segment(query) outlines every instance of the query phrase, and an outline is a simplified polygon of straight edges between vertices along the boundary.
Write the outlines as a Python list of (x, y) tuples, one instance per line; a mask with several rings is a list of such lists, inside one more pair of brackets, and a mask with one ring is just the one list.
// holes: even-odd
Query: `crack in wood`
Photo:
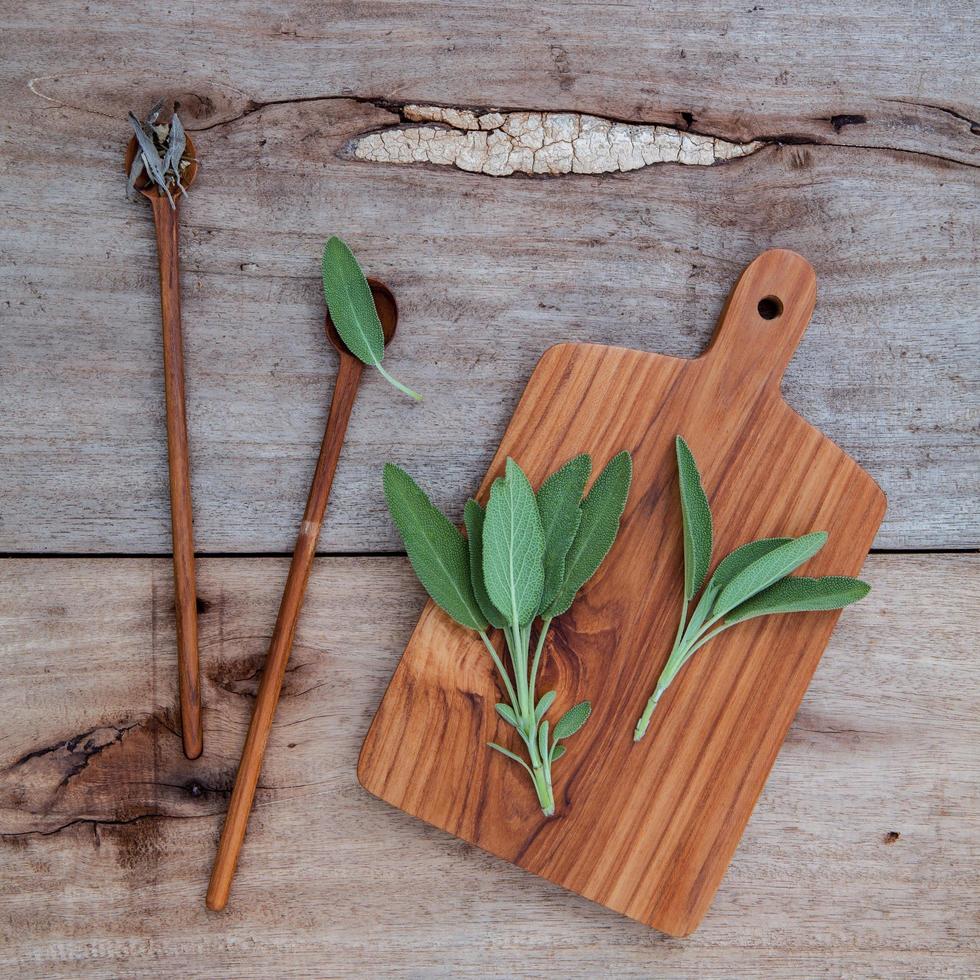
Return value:
[[(84, 770), (92, 759), (109, 747), (122, 741), (127, 733), (142, 724), (138, 721), (124, 725), (97, 726), (69, 738), (27, 753), (8, 766), (4, 772), (8, 773), (31, 761), (63, 750), (72, 758), (58, 787), (65, 787), (70, 780)], [(102, 738), (103, 733), (111, 733), (109, 738)]]
[(356, 160), (380, 163), (429, 163), (492, 176), (590, 174), (624, 173), (660, 163), (674, 163), (691, 166), (710, 166), (753, 154), (766, 144), (762, 141), (739, 143), (689, 130), (694, 117), (684, 118), (687, 128), (683, 131), (671, 126), (624, 122), (587, 113), (480, 110), (408, 103), (399, 111), (401, 122), (351, 139), (344, 152)]
[[(767, 146), (795, 145), (824, 146), (850, 150), (900, 153), (923, 159), (975, 168), (980, 165), (937, 152), (882, 143), (839, 142), (816, 135), (757, 133), (740, 142), (712, 134), (693, 130), (694, 115), (688, 110), (677, 110), (672, 114), (683, 123), (675, 127), (663, 124), (661, 114), (656, 122), (633, 118), (592, 115), (571, 110), (538, 110), (516, 107), (495, 109), (476, 105), (456, 106), (349, 93), (290, 97), (270, 100), (260, 100), (246, 96), (240, 89), (235, 89), (243, 98), (240, 109), (213, 121), (198, 125), (188, 124), (186, 129), (195, 133), (207, 132), (234, 124), (268, 108), (331, 102), (347, 102), (369, 106), (391, 112), (401, 122), (360, 134), (348, 140), (346, 156), (361, 141), (387, 131), (400, 131), (418, 127), (419, 123), (408, 118), (408, 109), (421, 107), (429, 111), (440, 110), (448, 114), (484, 114), (495, 112), (508, 115), (549, 116), (569, 116), (577, 119), (594, 118), (615, 126), (660, 129), (681, 139), (685, 136), (696, 137), (684, 152), (688, 155), (704, 154), (706, 145), (702, 140), (715, 141), (714, 146), (742, 148), (752, 146), (755, 152)], [(963, 113), (945, 106), (892, 97), (884, 102), (937, 112), (967, 123), (971, 134), (980, 136), (980, 123)], [(110, 113), (94, 109), (89, 105), (77, 105), (42, 92), (38, 84), (56, 76), (38, 76), (29, 80), (28, 87), (32, 94), (50, 103), (108, 118), (116, 118)], [(828, 124), (836, 135), (848, 126), (869, 123), (870, 117), (852, 113), (834, 113), (817, 117)], [(539, 166), (543, 167), (556, 156), (567, 155), (564, 147), (551, 147), (543, 154), (539, 153)], [(180, 96), (213, 108), (213, 101), (206, 95), (192, 93)], [(553, 175), (550, 170), (515, 171), (529, 177)], [(411, 160), (392, 161), (372, 160), (367, 162), (438, 162)], [(723, 159), (708, 160), (708, 166), (729, 161)], [(617, 167), (596, 173), (621, 172)], [(687, 160), (661, 160), (656, 162), (692, 162)], [(732, 157), (752, 155), (741, 151)], [(669, 147), (672, 142), (668, 137), (664, 144)], [(406, 137), (410, 143), (416, 137)]]

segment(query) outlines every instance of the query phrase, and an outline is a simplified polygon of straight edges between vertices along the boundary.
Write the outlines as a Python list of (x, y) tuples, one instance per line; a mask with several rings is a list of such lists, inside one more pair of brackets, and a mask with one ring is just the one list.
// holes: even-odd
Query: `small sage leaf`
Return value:
[(175, 112), (171, 120), (168, 141), (163, 163), (163, 170), (165, 175), (172, 170), (175, 183), (184, 192), (180, 179), (180, 164), (186, 148), (186, 135), (180, 119)]
[(588, 719), (591, 713), (591, 704), (588, 700), (577, 704), (566, 712), (558, 721), (554, 729), (554, 741), (567, 738), (579, 731)]
[(474, 597), (470, 578), (468, 549), (465, 540), (458, 529), (431, 503), (425, 493), (405, 471), (389, 462), (384, 468), (383, 488), (391, 515), (402, 537), (411, 563), (419, 579), (435, 602), (460, 625), (478, 631), (486, 630), (487, 622)]
[(827, 576), (818, 578), (796, 577), (787, 577), (775, 583), (734, 608), (725, 618), (725, 623), (738, 623), (755, 617), (778, 613), (804, 612), (840, 609), (864, 598), (870, 591), (871, 587), (861, 580), (844, 576)]
[(497, 703), (495, 706), (497, 713), (509, 724), (516, 728), (520, 727), (518, 719), (512, 707), (503, 703)]
[(370, 287), (358, 262), (347, 244), (335, 235), (329, 239), (324, 248), (322, 262), (323, 291), (330, 315), (337, 332), (350, 352), (365, 364), (375, 367), (393, 386), (416, 400), (422, 397), (393, 378), (382, 366), (384, 355), (384, 334)]
[(526, 476), (516, 462), (508, 457), (504, 477), (496, 479), (491, 488), (483, 530), (483, 553), (484, 575), (487, 592), (493, 605), (505, 615), (511, 627), (524, 626), (533, 618), (537, 611), (544, 584), (544, 537), (534, 493)]
[(141, 153), (135, 153), (130, 169), (127, 182), (127, 198), (131, 201), (138, 200), (138, 195), (136, 189), (136, 183), (140, 176), (143, 170), (143, 158)]
[(156, 102), (151, 108), (147, 116), (146, 121), (147, 125), (151, 126), (155, 124), (163, 111), (165, 104), (165, 100), (161, 99)]
[(591, 469), (591, 459), (586, 453), (575, 457), (546, 479), (537, 492), (536, 497), (545, 539), (545, 581), (540, 606), (543, 611), (555, 600), (564, 579), (566, 556), (572, 544), (581, 520), (580, 506)]
[(549, 724), (548, 720), (544, 720), (541, 724), (538, 730), (538, 751), (542, 760), (549, 760)]
[(685, 597), (689, 602), (699, 590), (706, 576), (710, 563), (712, 547), (712, 519), (710, 509), (697, 466), (692, 453), (684, 439), (678, 434), (675, 445), (679, 477), (683, 531), (685, 586)]
[(566, 751), (566, 746), (556, 742), (553, 746), (551, 753), (551, 761), (552, 763), (556, 761), (564, 755)]
[(553, 703), (556, 697), (556, 692), (550, 690), (542, 696), (535, 710), (535, 721), (539, 723), (541, 719)]
[(523, 759), (518, 755), (495, 742), (488, 742), (487, 745), (504, 755), (510, 759), (517, 762), (531, 774), (531, 769)]
[(470, 563), (471, 583), (476, 600), (483, 614), (493, 627), (503, 629), (507, 623), (506, 617), (493, 605), (486, 591), (483, 569), (483, 531), (485, 519), (485, 511), (475, 499), (469, 499), (464, 507), (464, 522), (467, 533), (467, 541)]
[(623, 451), (612, 458), (596, 479), (581, 507), (581, 521), (565, 560), (565, 571), (563, 583), (551, 606), (540, 614), (549, 619), (563, 613), (571, 606), (577, 593), (596, 571), (610, 550), (616, 538), (628, 495), (632, 476), (632, 462), (628, 452)]
[(792, 572), (819, 551), (827, 540), (827, 532), (813, 532), (782, 544), (757, 558), (738, 572), (720, 592), (712, 610), (712, 617), (723, 616), (749, 598)]

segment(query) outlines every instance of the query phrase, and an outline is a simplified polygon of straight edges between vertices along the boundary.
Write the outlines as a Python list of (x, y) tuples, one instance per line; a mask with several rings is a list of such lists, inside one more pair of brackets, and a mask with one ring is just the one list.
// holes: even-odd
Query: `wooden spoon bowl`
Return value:
[[(195, 147), (191, 136), (185, 133), (186, 137), (186, 145), (182, 159), (188, 160), (189, 165), (181, 176), (181, 181), (185, 190), (189, 188), (196, 178), (198, 171), (198, 166)], [(146, 197), (151, 199), (161, 195), (159, 190), (149, 179), (144, 170), (136, 181), (136, 189)], [(129, 141), (125, 156), (125, 172), (128, 174), (138, 151), (138, 145), (134, 135)], [(181, 190), (174, 184), (171, 188), (171, 193), (175, 200), (181, 195)]]
[[(398, 317), (398, 308), (393, 294), (384, 283), (372, 278), (367, 278), (382, 326), (385, 347), (389, 344), (394, 336)], [(335, 327), (328, 309), (326, 314), (325, 325), (327, 336), (334, 348), (342, 355), (353, 356), (341, 339)]]

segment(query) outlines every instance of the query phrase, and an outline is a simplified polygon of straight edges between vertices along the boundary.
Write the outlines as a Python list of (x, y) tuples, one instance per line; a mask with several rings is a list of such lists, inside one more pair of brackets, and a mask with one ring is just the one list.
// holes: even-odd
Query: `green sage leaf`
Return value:
[(544, 720), (541, 724), (538, 730), (538, 751), (542, 760), (549, 760), (549, 724), (548, 720)]
[(488, 742), (487, 745), (509, 758), (523, 766), (533, 778), (533, 775), (530, 768), (524, 760), (513, 752), (494, 742)]
[(725, 618), (725, 623), (735, 623), (770, 614), (841, 609), (864, 598), (870, 592), (871, 586), (859, 579), (843, 576), (827, 576), (818, 578), (796, 577), (787, 577), (775, 583), (734, 608)]
[(581, 521), (565, 560), (564, 580), (553, 602), (540, 614), (546, 618), (557, 616), (568, 610), (581, 587), (592, 577), (610, 550), (616, 538), (628, 495), (632, 476), (632, 462), (628, 452), (623, 451), (612, 458), (596, 479), (581, 507)]
[(551, 761), (552, 763), (556, 761), (564, 755), (566, 751), (566, 746), (556, 742), (553, 746), (551, 753)]
[(556, 692), (550, 691), (544, 694), (539, 701), (535, 710), (535, 723), (539, 722), (543, 716), (552, 705), (556, 697)]
[(683, 529), (685, 586), (685, 600), (690, 601), (698, 591), (703, 583), (710, 565), (713, 533), (711, 511), (693, 455), (684, 439), (679, 434), (675, 440), (675, 446), (679, 476)]
[(333, 324), (345, 345), (353, 355), (366, 364), (374, 367), (395, 387), (416, 400), (422, 397), (393, 378), (382, 366), (384, 355), (384, 334), (370, 287), (357, 260), (348, 246), (339, 238), (333, 235), (325, 245), (322, 260), (322, 278), (324, 295)]
[(545, 539), (545, 579), (540, 606), (541, 610), (547, 609), (556, 597), (564, 579), (566, 558), (581, 521), (580, 507), (592, 465), (591, 458), (585, 453), (572, 459), (545, 480), (537, 492), (536, 497)]
[(758, 559), (794, 539), (786, 537), (760, 539), (738, 547), (719, 563), (708, 583), (708, 588), (717, 592), (731, 582), (733, 578)]
[(471, 583), (475, 598), (483, 614), (492, 626), (501, 630), (506, 626), (507, 620), (491, 601), (486, 591), (483, 569), (483, 531), (485, 519), (485, 510), (475, 499), (469, 499), (464, 507), (464, 522), (467, 533), (467, 541), (470, 565)]
[(495, 706), (497, 713), (509, 724), (516, 728), (519, 728), (519, 723), (516, 715), (511, 706), (503, 703), (497, 703)]
[(818, 552), (827, 540), (827, 532), (813, 532), (789, 541), (761, 555), (738, 572), (720, 592), (711, 612), (712, 617), (716, 618), (724, 615), (754, 595), (788, 575)]
[(502, 612), (512, 627), (525, 625), (536, 615), (544, 584), (544, 537), (534, 493), (526, 476), (516, 462), (508, 457), (504, 477), (496, 479), (491, 488), (483, 530), (483, 560), (485, 584), (490, 601)]
[(591, 713), (591, 702), (584, 701), (577, 704), (566, 712), (558, 721), (554, 729), (554, 741), (567, 738), (579, 731), (588, 719)]
[(390, 513), (402, 537), (413, 569), (433, 600), (460, 625), (478, 631), (486, 629), (487, 621), (476, 601), (471, 585), (467, 544), (460, 532), (432, 503), (410, 475), (396, 465), (389, 463), (384, 466), (383, 486)]

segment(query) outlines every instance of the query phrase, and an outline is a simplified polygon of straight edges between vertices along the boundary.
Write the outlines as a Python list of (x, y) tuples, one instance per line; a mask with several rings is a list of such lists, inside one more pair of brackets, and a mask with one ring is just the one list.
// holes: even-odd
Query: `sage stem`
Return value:
[(507, 695), (511, 702), (512, 707), (516, 710), (518, 706), (517, 697), (507, 671), (500, 659), (495, 649), (489, 639), (485, 631), (480, 630), (479, 634), (492, 659), (493, 662), (504, 684)]
[(544, 644), (552, 621), (551, 617), (542, 620), (541, 626), (533, 660), (530, 676), (530, 687), (533, 692), (536, 688), (537, 675), (541, 659)]

